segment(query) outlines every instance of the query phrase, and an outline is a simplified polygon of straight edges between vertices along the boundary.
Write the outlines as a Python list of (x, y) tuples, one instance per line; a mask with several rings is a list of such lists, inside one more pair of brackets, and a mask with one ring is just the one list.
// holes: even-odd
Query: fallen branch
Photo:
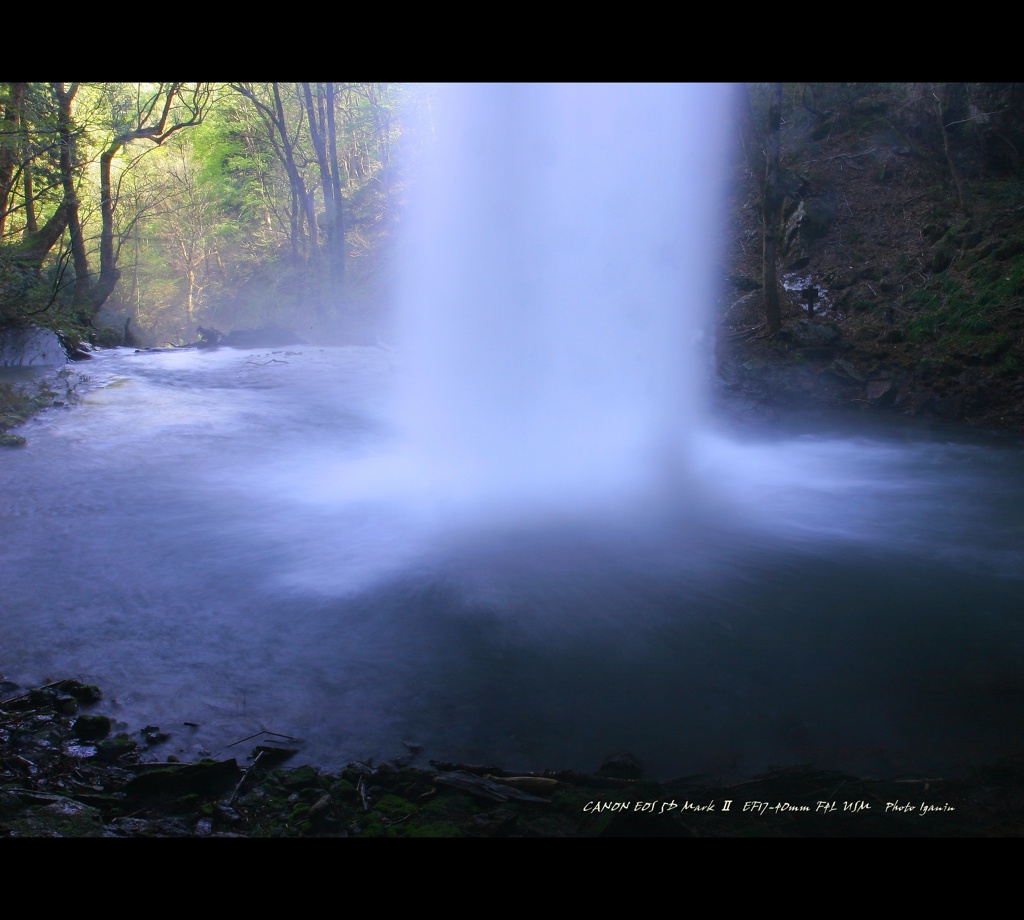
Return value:
[(38, 688), (34, 688), (12, 697), (0, 701), (0, 707), (4, 706), (8, 704), (28, 697), (34, 692), (41, 690), (58, 688), (70, 682), (73, 682), (77, 679), (66, 678), (43, 685)]
[(242, 786), (251, 771), (256, 767), (263, 755), (262, 750), (256, 757), (253, 762), (240, 778), (227, 802), (228, 806), (232, 805), (237, 797)]
[(267, 730), (261, 730), (261, 731), (226, 745), (227, 748), (244, 742), (265, 734), (287, 739), (288, 740), (293, 742), (300, 743), (302, 739), (296, 738), (288, 735)]
[(434, 780), (435, 784), (446, 785), (475, 796), (493, 801), (504, 802), (511, 800), (549, 805), (549, 800), (522, 791), (514, 786), (497, 783), (480, 776), (462, 771), (438, 773)]

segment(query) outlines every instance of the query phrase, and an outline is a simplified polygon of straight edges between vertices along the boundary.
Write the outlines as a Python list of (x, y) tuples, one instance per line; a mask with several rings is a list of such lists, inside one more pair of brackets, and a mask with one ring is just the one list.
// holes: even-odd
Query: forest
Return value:
[(396, 165), (401, 152), (420, 143), (427, 113), (425, 94), (415, 87), (395, 83), (0, 83), (0, 324), (9, 326), (31, 321), (101, 345), (194, 342), (198, 325), (227, 330), (276, 323), (319, 339), (336, 339), (365, 318), (387, 277), (375, 258), (393, 228), (403, 179)]

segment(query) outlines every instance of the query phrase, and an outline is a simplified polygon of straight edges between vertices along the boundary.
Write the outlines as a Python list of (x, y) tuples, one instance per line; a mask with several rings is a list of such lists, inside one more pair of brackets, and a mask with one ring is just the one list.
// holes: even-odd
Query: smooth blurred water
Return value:
[(87, 366), (95, 387), (77, 408), (47, 413), (22, 428), (29, 445), (0, 455), (0, 489), (3, 675), (26, 686), (71, 675), (99, 684), (108, 696), (102, 707), (132, 731), (153, 723), (173, 734), (153, 755), (247, 754), (253, 744), (228, 745), (263, 729), (303, 738), (301, 759), (333, 768), (351, 759), (400, 757), (406, 740), (425, 746), (421, 759), (501, 762), (511, 768), (595, 768), (608, 753), (628, 748), (660, 777), (703, 770), (734, 776), (775, 764), (809, 762), (875, 773), (957, 771), (1017, 748), (1024, 724), (1024, 488), (1019, 441), (972, 442), (925, 429), (864, 422), (855, 434), (821, 423), (817, 434), (707, 435), (701, 450), (705, 488), (643, 501), (640, 495), (517, 517), (446, 514), (402, 477), (401, 437), (386, 395), (404, 371), (391, 352), (368, 348), (302, 349), (272, 352), (103, 353)]
[(408, 371), (397, 393), (397, 413), (404, 423), (408, 455), (432, 492), (475, 511), (487, 506), (489, 515), (587, 504), (607, 494), (674, 482), (690, 461), (690, 433), (702, 417), (710, 349), (708, 318), (720, 254), (728, 92), (721, 86), (693, 84), (457, 84), (436, 89), (432, 104), (436, 141), (410, 205), (403, 232), (411, 242), (394, 340)]

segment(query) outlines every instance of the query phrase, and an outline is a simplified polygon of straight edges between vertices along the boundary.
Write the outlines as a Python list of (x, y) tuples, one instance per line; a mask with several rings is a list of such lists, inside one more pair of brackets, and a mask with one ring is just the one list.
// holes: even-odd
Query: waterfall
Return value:
[(704, 412), (704, 392), (713, 352), (708, 323), (718, 272), (728, 95), (721, 86), (693, 84), (456, 84), (437, 88), (433, 98), (435, 144), (413, 195), (405, 230), (410, 248), (395, 343), (404, 365), (396, 412), (407, 435), (408, 469), (422, 493), (453, 507), (546, 514), (553, 509), (631, 497), (681, 484)]

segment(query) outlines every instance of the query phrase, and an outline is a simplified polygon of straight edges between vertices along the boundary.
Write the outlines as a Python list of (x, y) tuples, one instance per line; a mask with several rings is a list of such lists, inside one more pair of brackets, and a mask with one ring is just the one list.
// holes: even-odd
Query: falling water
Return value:
[(414, 254), (409, 263), (397, 344), (407, 363), (398, 409), (410, 435), (406, 447), (426, 491), (493, 514), (498, 503), (521, 514), (586, 503), (637, 490), (665, 489), (683, 474), (702, 413), (711, 350), (706, 330), (719, 257), (727, 105), (722, 87), (680, 84), (448, 85), (435, 97), (436, 146), (407, 223)]

